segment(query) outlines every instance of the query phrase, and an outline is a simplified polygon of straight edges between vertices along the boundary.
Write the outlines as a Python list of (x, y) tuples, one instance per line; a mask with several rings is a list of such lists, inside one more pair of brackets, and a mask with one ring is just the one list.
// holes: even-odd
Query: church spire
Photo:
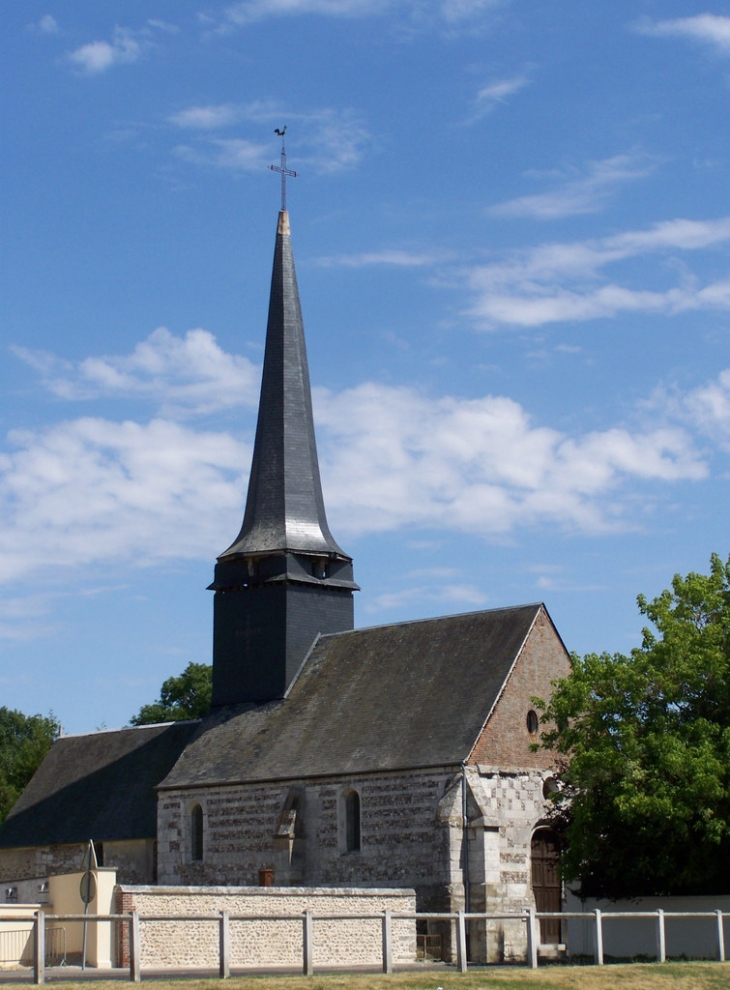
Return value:
[(219, 559), (287, 552), (315, 554), (349, 560), (331, 535), (326, 518), (320, 478), (312, 411), (311, 394), (302, 317), (292, 251), (288, 213), (283, 210), (279, 214), (274, 260), (259, 412), (244, 521), (238, 537)]
[(288, 212), (282, 208), (278, 218), (259, 411), (243, 526), (233, 544), (219, 556), (215, 571), (214, 631), (213, 706), (282, 699), (318, 634), (351, 630), (354, 624), (352, 592), (358, 588), (353, 579), (352, 560), (333, 539), (326, 518), (317, 456), (303, 324), (291, 244)]

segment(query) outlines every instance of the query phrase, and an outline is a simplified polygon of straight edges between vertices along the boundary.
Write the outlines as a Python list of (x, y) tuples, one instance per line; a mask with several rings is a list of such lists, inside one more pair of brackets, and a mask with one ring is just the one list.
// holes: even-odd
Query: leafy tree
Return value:
[(60, 732), (60, 724), (52, 713), (45, 717), (40, 715), (26, 716), (22, 712), (2, 706), (0, 710), (0, 821), (4, 820), (11, 808), (26, 786)]
[(563, 789), (555, 795), (555, 822), (565, 835), (563, 868), (566, 879), (577, 882), (582, 895), (624, 896), (727, 892), (730, 887), (730, 565), (713, 554), (709, 574), (675, 575), (671, 586), (650, 603), (640, 594), (637, 605), (656, 630), (644, 629), (642, 645), (630, 654), (573, 656), (571, 675), (557, 683), (549, 704), (544, 708), (542, 744), (556, 753), (562, 766)]
[(205, 664), (191, 662), (179, 676), (167, 678), (163, 683), (158, 700), (141, 708), (139, 713), (130, 719), (132, 725), (141, 725), (200, 718), (207, 714), (210, 708), (212, 693), (212, 666)]

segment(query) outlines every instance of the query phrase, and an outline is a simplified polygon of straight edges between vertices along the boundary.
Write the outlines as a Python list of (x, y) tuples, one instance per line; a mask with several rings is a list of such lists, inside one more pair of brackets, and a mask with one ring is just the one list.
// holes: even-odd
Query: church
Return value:
[[(6, 887), (78, 868), (89, 838), (94, 840), (101, 863), (116, 867), (120, 884), (247, 885), (414, 888), (419, 911), (519, 911), (530, 906), (559, 911), (560, 889), (555, 868), (556, 841), (549, 828), (549, 795), (555, 783), (552, 755), (535, 748), (540, 729), (532, 697), (549, 697), (552, 681), (569, 673), (569, 656), (543, 603), (536, 603), (355, 630), (353, 562), (329, 531), (320, 481), (303, 326), (287, 210), (278, 216), (259, 412), (243, 526), (231, 546), (218, 557), (214, 573), (213, 698), (210, 715), (200, 720), (60, 737), (0, 829), (0, 878)], [(543, 941), (558, 941), (556, 933), (543, 929)]]

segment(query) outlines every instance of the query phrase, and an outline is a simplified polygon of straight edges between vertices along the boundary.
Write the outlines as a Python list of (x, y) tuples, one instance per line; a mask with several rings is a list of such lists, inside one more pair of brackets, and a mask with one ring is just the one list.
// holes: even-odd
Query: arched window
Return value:
[(360, 800), (359, 794), (355, 790), (351, 790), (346, 796), (345, 803), (346, 845), (347, 852), (359, 851), (361, 847)]
[(201, 806), (197, 804), (191, 809), (190, 816), (191, 840), (191, 861), (200, 863), (203, 859), (203, 812)]

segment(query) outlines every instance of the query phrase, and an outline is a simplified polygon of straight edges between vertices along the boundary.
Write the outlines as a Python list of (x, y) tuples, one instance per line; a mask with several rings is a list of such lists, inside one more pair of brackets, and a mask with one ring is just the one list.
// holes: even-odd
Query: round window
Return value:
[(547, 800), (560, 791), (560, 786), (557, 778), (551, 776), (546, 779), (543, 784), (543, 797)]
[(533, 735), (537, 733), (539, 725), (539, 721), (537, 713), (531, 709), (527, 714), (526, 723), (529, 734)]

